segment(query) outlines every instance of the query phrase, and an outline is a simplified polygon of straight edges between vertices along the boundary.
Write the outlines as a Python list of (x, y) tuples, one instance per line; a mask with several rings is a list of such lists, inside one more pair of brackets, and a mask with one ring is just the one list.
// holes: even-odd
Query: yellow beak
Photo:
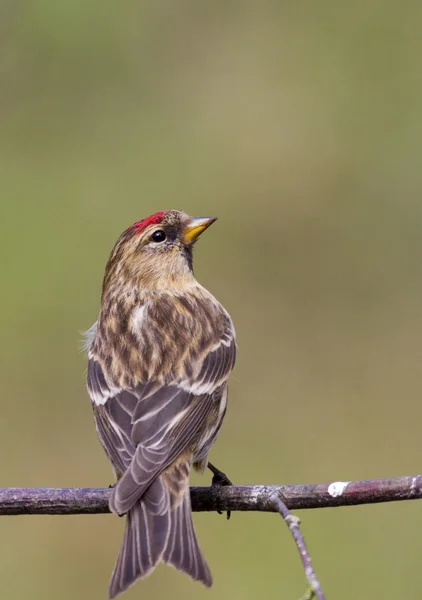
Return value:
[(185, 227), (183, 234), (183, 240), (185, 244), (190, 244), (194, 242), (200, 235), (207, 228), (217, 220), (213, 217), (193, 217), (189, 223)]

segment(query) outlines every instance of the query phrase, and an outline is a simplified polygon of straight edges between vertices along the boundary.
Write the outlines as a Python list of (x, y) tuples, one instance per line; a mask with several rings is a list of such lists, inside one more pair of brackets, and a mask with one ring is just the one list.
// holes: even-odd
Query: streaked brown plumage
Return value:
[(197, 238), (215, 219), (190, 217), (181, 211), (164, 211), (136, 223), (122, 234), (113, 249), (106, 267), (99, 319), (89, 335), (88, 391), (91, 397), (98, 435), (119, 479), (111, 494), (110, 507), (113, 512), (127, 514), (124, 541), (110, 585), (110, 599), (123, 591), (139, 577), (145, 577), (162, 560), (210, 587), (212, 578), (195, 536), (190, 506), (189, 475), (191, 465), (202, 471), (206, 467), (208, 453), (216, 438), (226, 410), (228, 378), (235, 362), (236, 346), (234, 329), (229, 315), (210, 293), (197, 282), (192, 272), (192, 246)]

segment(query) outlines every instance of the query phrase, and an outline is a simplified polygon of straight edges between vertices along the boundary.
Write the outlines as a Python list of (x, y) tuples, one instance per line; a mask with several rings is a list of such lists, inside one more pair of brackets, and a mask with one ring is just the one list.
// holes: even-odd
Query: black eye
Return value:
[(151, 240), (154, 242), (158, 243), (163, 241), (166, 239), (166, 235), (164, 231), (162, 230), (158, 230), (154, 232), (153, 232), (151, 236)]

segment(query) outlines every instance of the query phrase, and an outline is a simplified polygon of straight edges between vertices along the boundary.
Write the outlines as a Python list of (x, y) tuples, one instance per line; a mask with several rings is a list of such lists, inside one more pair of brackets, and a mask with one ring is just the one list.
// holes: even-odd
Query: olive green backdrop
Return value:
[[(422, 83), (421, 4), (370, 0), (354, 2), (188, 1), (3, 1), (0, 5), (0, 191), (1, 213), (0, 486), (107, 486), (113, 476), (96, 436), (85, 386), (86, 359), (79, 349), (81, 334), (97, 317), (104, 264), (115, 239), (130, 223), (160, 209), (179, 208), (195, 215), (216, 215), (220, 219), (197, 244), (196, 277), (231, 311), (238, 333), (238, 364), (231, 383), (229, 411), (212, 458), (237, 483), (298, 483), (417, 474), (422, 469), (421, 407), (422, 319)], [(422, 503), (397, 504), (300, 512), (316, 569), (330, 599), (420, 599), (422, 592)], [(10, 599), (106, 599), (109, 578), (122, 540), (123, 521), (110, 516), (0, 517), (0, 597)], [(229, 523), (217, 514), (196, 514), (195, 525), (216, 582), (210, 591), (165, 566), (127, 593), (126, 598), (243, 600), (261, 597), (297, 600), (306, 587), (298, 555), (286, 527), (276, 515), (236, 514)], [(208, 475), (193, 481), (208, 484)]]

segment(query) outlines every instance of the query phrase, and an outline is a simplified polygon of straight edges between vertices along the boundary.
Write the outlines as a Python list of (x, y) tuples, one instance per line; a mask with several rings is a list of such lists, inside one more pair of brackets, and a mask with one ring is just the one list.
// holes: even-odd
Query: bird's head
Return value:
[(159, 212), (133, 224), (120, 236), (113, 249), (106, 267), (103, 289), (103, 293), (111, 288), (121, 288), (126, 284), (142, 288), (146, 290), (155, 290), (186, 287), (194, 281), (192, 262), (192, 249), (193, 245), (202, 232), (210, 226), (216, 219), (211, 217), (192, 217), (181, 211), (172, 210)]

